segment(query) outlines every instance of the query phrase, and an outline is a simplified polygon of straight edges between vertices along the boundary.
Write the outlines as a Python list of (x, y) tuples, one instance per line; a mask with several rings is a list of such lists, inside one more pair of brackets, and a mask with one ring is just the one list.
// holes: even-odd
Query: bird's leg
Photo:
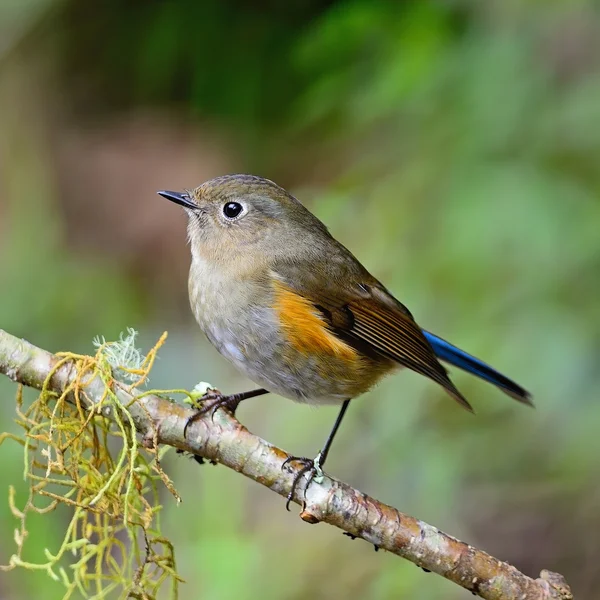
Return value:
[(350, 400), (345, 400), (343, 403), (332, 429), (322, 449), (314, 459), (292, 456), (287, 458), (282, 465), (282, 469), (292, 462), (302, 463), (303, 466), (296, 474), (289, 493), (287, 497), (286, 508), (289, 512), (289, 506), (293, 498), (296, 489), (303, 476), (308, 473), (307, 481), (304, 490), (306, 496), (306, 490), (314, 478), (319, 484), (322, 480), (323, 476), (323, 472), (322, 468), (324, 465), (335, 436), (340, 426), (349, 404)]
[(188, 427), (194, 422), (207, 413), (212, 411), (212, 417), (218, 409), (222, 407), (227, 409), (234, 415), (237, 408), (240, 402), (247, 399), (269, 393), (267, 390), (261, 388), (231, 395), (223, 395), (217, 390), (210, 390), (197, 400), (201, 407), (197, 411), (188, 418), (184, 427), (184, 437), (186, 436)]

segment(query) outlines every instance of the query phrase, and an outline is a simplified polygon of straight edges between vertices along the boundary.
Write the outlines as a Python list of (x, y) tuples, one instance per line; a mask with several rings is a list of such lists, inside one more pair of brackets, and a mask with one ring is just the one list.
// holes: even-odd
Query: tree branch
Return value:
[[(298, 488), (293, 501), (305, 505), (300, 515), (308, 523), (326, 522), (381, 548), (404, 558), (427, 570), (437, 573), (486, 600), (569, 600), (573, 597), (562, 576), (544, 570), (536, 581), (522, 573), (514, 567), (444, 533), (432, 526), (388, 506), (333, 478), (325, 477), (321, 484), (312, 483), (306, 491)], [(225, 410), (218, 410), (212, 419), (210, 413), (190, 426), (187, 439), (183, 437), (184, 425), (193, 410), (164, 398), (150, 395), (139, 398), (139, 392), (130, 393), (126, 385), (116, 384), (115, 391), (120, 401), (127, 405), (137, 429), (148, 443), (154, 440), (216, 461), (250, 478), (283, 496), (288, 496), (295, 474), (281, 469), (288, 454), (251, 433)], [(0, 329), (0, 372), (16, 382), (39, 390), (57, 363), (58, 357)], [(50, 382), (51, 389), (60, 393), (75, 377), (73, 365), (68, 363), (56, 370)], [(91, 405), (98, 402), (104, 390), (104, 384), (98, 377), (86, 385), (84, 399)]]

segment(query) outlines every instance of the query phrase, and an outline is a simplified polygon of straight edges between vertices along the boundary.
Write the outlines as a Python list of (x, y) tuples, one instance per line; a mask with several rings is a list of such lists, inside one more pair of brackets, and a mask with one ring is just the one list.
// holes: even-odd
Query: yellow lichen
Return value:
[[(104, 352), (112, 343), (99, 344), (95, 357), (61, 352), (38, 397), (27, 409), (23, 405), (22, 387), (18, 388), (16, 401), (17, 423), (24, 428), (24, 437), (0, 433), (0, 444), (8, 438), (24, 445), (25, 477), (29, 484), (29, 494), (24, 507), (17, 507), (14, 487), (9, 489), (9, 506), (19, 525), (14, 536), (16, 549), (9, 562), (2, 570), (21, 568), (45, 571), (52, 579), (62, 582), (65, 587), (64, 600), (76, 593), (85, 598), (101, 599), (116, 591), (124, 598), (154, 599), (162, 586), (170, 586), (170, 598), (177, 598), (178, 585), (181, 580), (176, 571), (173, 545), (160, 532), (158, 486), (161, 481), (179, 501), (176, 490), (161, 466), (160, 459), (167, 449), (158, 450), (157, 431), (150, 436), (151, 443), (140, 445), (130, 412), (119, 400), (114, 391), (116, 369)], [(24, 559), (27, 542), (27, 519), (33, 513), (44, 515), (53, 512), (62, 505), (71, 513), (61, 545), (55, 551), (45, 550), (45, 561), (34, 562)], [(119, 369), (132, 375), (129, 391), (139, 388), (148, 378), (158, 350), (167, 338), (165, 333), (136, 368), (119, 364)], [(58, 395), (50, 389), (50, 382), (57, 370), (68, 364), (72, 370), (71, 383)], [(98, 376), (104, 384), (103, 397), (91, 407), (86, 397), (86, 387)]]

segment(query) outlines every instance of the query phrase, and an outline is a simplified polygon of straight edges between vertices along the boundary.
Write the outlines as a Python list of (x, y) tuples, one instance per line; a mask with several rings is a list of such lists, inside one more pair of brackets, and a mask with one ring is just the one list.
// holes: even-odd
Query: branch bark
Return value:
[[(309, 523), (325, 522), (440, 575), (487, 600), (572, 600), (570, 589), (561, 575), (545, 571), (535, 580), (523, 574), (514, 567), (444, 533), (437, 528), (388, 506), (333, 478), (326, 476), (321, 484), (312, 483), (305, 492), (300, 485), (293, 502), (305, 506), (299, 516)], [(183, 435), (184, 425), (193, 410), (162, 397), (150, 395), (139, 398), (128, 391), (127, 386), (118, 384), (114, 390), (122, 403), (128, 405), (136, 427), (142, 436), (216, 461), (248, 477), (283, 496), (288, 495), (295, 474), (281, 469), (288, 454), (250, 432), (225, 410), (218, 410), (211, 420), (210, 413), (190, 426), (187, 439)], [(0, 372), (12, 380), (39, 390), (59, 359), (54, 355), (0, 329)], [(68, 362), (56, 371), (50, 382), (53, 391), (61, 392), (76, 374)], [(92, 405), (102, 397), (104, 383), (97, 377), (86, 388), (87, 401)]]

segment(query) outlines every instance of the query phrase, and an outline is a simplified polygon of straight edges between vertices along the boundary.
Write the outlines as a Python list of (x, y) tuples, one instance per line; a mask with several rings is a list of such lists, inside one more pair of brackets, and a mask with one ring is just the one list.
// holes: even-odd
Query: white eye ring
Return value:
[(224, 204), (222, 208), (222, 211), (225, 218), (230, 221), (234, 221), (238, 219), (245, 214), (246, 210), (244, 205), (238, 202), (231, 201)]

